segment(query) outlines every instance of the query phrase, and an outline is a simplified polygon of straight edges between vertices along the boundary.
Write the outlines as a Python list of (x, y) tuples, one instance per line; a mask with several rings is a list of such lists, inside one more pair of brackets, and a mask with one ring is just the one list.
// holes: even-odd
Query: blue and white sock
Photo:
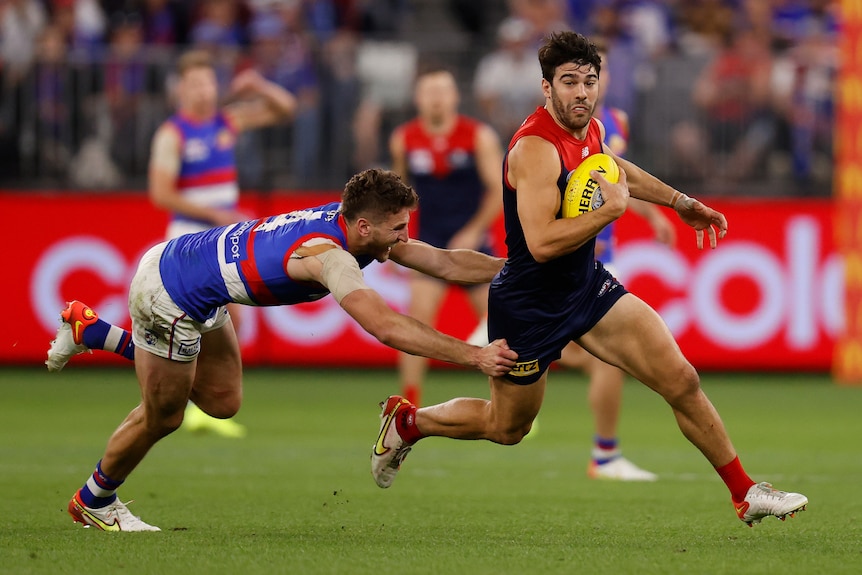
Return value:
[(121, 355), (127, 359), (134, 360), (134, 344), (132, 340), (130, 332), (119, 327), (98, 319), (96, 322), (86, 327), (82, 335), (82, 341), (89, 349), (109, 351)]
[(80, 498), (82, 503), (89, 508), (99, 508), (104, 507), (114, 502), (117, 498), (116, 491), (123, 482), (111, 479), (101, 471), (101, 459), (97, 465), (96, 469), (92, 475), (80, 490)]
[(604, 438), (597, 435), (594, 438), (594, 446), (592, 450), (592, 457), (595, 464), (600, 465), (607, 463), (621, 456), (621, 450), (618, 446), (618, 441), (616, 437), (612, 438)]

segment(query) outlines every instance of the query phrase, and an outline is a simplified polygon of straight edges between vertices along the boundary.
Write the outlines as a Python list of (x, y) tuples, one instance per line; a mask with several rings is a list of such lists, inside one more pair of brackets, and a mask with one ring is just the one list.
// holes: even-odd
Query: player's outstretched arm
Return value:
[(340, 303), (343, 309), (349, 314), (369, 333), (384, 344), (409, 354), (423, 356), (477, 369), (488, 376), (499, 377), (509, 372), (517, 359), (517, 354), (509, 348), (504, 340), (497, 340), (482, 348), (470, 345), (462, 341), (442, 333), (414, 319), (399, 313), (390, 308), (378, 293), (370, 289), (355, 290), (343, 298)]
[(677, 213), (683, 222), (695, 229), (698, 249), (702, 249), (704, 231), (708, 235), (711, 248), (716, 248), (718, 238), (724, 238), (727, 232), (727, 220), (723, 214), (673, 188), (631, 162), (617, 156), (605, 145), (605, 153), (610, 154), (627, 175), (629, 189), (632, 196), (649, 202), (673, 208)]
[(406, 267), (417, 270), (424, 274), (453, 283), (466, 285), (490, 282), (503, 266), (505, 260), (468, 249), (458, 249), (452, 250), (440, 249), (418, 240), (412, 239), (405, 243), (401, 243), (393, 247), (390, 252), (390, 259)]
[(483, 348), (470, 345), (460, 340), (441, 333), (418, 321), (393, 310), (380, 295), (365, 284), (361, 271), (354, 257), (344, 250), (332, 245), (319, 244), (312, 246), (301, 246), (288, 261), (287, 272), (294, 280), (316, 282), (327, 288), (345, 311), (352, 317), (369, 333), (384, 344), (404, 352), (475, 368), (490, 376), (499, 376), (505, 374), (514, 366), (517, 354), (508, 348), (504, 340), (498, 340)]

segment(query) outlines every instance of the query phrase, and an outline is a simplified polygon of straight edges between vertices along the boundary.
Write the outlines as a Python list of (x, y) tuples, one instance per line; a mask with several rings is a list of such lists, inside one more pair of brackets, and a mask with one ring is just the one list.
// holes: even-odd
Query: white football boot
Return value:
[(91, 308), (77, 299), (67, 303), (67, 307), (60, 312), (61, 323), (56, 333), (55, 339), (51, 342), (47, 355), (46, 365), (50, 372), (61, 371), (72, 356), (88, 351), (92, 353), (83, 341), (83, 331), (89, 326), (98, 321), (98, 314)]
[(751, 486), (742, 502), (733, 502), (738, 517), (750, 527), (756, 523), (760, 523), (763, 518), (769, 516), (775, 516), (784, 521), (788, 515), (793, 518), (797, 512), (806, 510), (808, 502), (807, 497), (801, 494), (776, 490), (768, 482), (762, 482)]
[(72, 327), (67, 323), (63, 322), (57, 330), (55, 338), (51, 343), (47, 355), (47, 360), (45, 361), (48, 371), (55, 372), (62, 370), (63, 368), (74, 355), (90, 351), (85, 345), (75, 343), (72, 332)]
[(658, 476), (639, 467), (624, 457), (618, 456), (603, 464), (596, 464), (595, 461), (591, 461), (588, 468), (588, 476), (592, 479), (650, 482), (658, 480)]
[(377, 440), (373, 446), (371, 458), (371, 472), (377, 485), (382, 488), (390, 487), (403, 461), (412, 448), (412, 445), (406, 443), (398, 433), (395, 419), (399, 412), (413, 405), (401, 396), (393, 395), (379, 405), (382, 409), (380, 417), (381, 421), (380, 430)]
[(103, 531), (125, 531), (130, 532), (161, 531), (160, 528), (146, 523), (131, 513), (127, 506), (118, 499), (105, 507), (99, 508), (89, 508), (81, 500), (78, 491), (69, 502), (68, 511), (74, 521), (82, 524), (86, 527), (94, 527)]

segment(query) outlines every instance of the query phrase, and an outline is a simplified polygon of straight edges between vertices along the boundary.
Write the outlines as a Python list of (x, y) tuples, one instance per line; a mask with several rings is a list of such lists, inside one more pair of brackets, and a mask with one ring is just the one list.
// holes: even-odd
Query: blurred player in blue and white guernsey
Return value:
[[(550, 34), (539, 51), (545, 105), (528, 117), (511, 140), (503, 167), (504, 207), (508, 260), (491, 284), (489, 299), (489, 336), (505, 339), (518, 356), (516, 367), (505, 374), (490, 376), (490, 399), (461, 398), (419, 409), (398, 395), (381, 402), (380, 429), (372, 450), (371, 472), (379, 487), (389, 487), (412, 446), (423, 437), (440, 436), (461, 439), (484, 439), (507, 446), (518, 443), (529, 431), (544, 399), (548, 367), (573, 340), (597, 358), (621, 368), (661, 395), (671, 407), (682, 432), (705, 456), (728, 487), (738, 518), (750, 525), (769, 515), (783, 518), (805, 508), (809, 500), (803, 495), (776, 490), (768, 482), (756, 483), (746, 474), (719, 416), (701, 388), (697, 372), (683, 355), (660, 315), (628, 291), (594, 258), (595, 238), (601, 230), (624, 214), (630, 196), (673, 208), (682, 221), (695, 229), (699, 249), (706, 234), (713, 249), (728, 229), (724, 215), (674, 189), (617, 155), (604, 144), (605, 128), (593, 115), (599, 98), (600, 56), (595, 45), (583, 36), (569, 31)], [(603, 206), (574, 218), (563, 218), (561, 211), (567, 176), (587, 156), (601, 152), (611, 155), (621, 168), (619, 182), (611, 185), (597, 172), (590, 173), (602, 187)]]
[(501, 268), (503, 260), (471, 250), (444, 250), (408, 238), (408, 220), (418, 201), (415, 191), (392, 172), (374, 169), (357, 174), (346, 185), (341, 202), (233, 224), (179, 237), (151, 248), (142, 258), (130, 287), (129, 304), (133, 334), (100, 320), (94, 310), (75, 300), (61, 315), (63, 320), (49, 351), (47, 363), (50, 370), (59, 371), (73, 355), (91, 349), (104, 349), (134, 359), (143, 399), (108, 440), (107, 448), (94, 473), (72, 498), (67, 509), (76, 522), (110, 531), (158, 531), (130, 512), (115, 492), (156, 442), (179, 427), (189, 398), (208, 414), (221, 418), (234, 416), (243, 398), (240, 350), (226, 305), (231, 302), (259, 306), (287, 305), (317, 300), (331, 293), (345, 311), (379, 341), (399, 350), (475, 368), (490, 376), (501, 376), (514, 366), (517, 356), (502, 339), (480, 348), (452, 338), (390, 308), (382, 297), (365, 284), (360, 270), (374, 261), (391, 260), (447, 281), (468, 284), (489, 282)]
[[(253, 69), (247, 69), (232, 79), (227, 97), (232, 102), (220, 108), (216, 72), (209, 52), (191, 49), (178, 59), (176, 88), (177, 112), (158, 128), (152, 142), (148, 178), (148, 191), (153, 204), (169, 211), (171, 215), (166, 234), (166, 239), (244, 220), (248, 217), (238, 211), (239, 190), (235, 152), (236, 140), (241, 132), (274, 125), (292, 118), (298, 105), (295, 96), (275, 83), (268, 81)], [(190, 402), (182, 425), (192, 431), (211, 431), (227, 437), (243, 437), (246, 427), (229, 419), (216, 419), (208, 416)], [(240, 307), (231, 304), (230, 311), (235, 328), (239, 333), (242, 315)]]

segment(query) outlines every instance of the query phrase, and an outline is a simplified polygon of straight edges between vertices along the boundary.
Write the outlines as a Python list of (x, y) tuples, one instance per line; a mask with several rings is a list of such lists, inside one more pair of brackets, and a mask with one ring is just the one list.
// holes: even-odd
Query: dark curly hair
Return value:
[(552, 83), (556, 69), (561, 65), (569, 63), (574, 63), (578, 65), (591, 65), (599, 76), (601, 68), (601, 58), (598, 52), (597, 46), (586, 37), (578, 33), (570, 31), (564, 31), (553, 33), (546, 37), (545, 43), (540, 47), (538, 55), (543, 78)]
[(418, 196), (412, 187), (406, 184), (395, 172), (376, 168), (365, 170), (352, 176), (345, 186), (342, 196), (341, 211), (347, 221), (354, 221), (360, 217), (364, 217), (375, 223), (405, 208), (414, 209), (418, 204)]

